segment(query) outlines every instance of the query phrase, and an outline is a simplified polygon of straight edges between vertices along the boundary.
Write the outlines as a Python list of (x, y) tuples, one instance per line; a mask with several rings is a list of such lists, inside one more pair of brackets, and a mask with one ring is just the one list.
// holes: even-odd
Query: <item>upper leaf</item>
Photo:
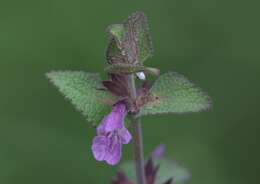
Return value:
[(117, 42), (119, 46), (121, 45), (126, 33), (126, 32), (125, 28), (123, 24), (113, 24), (108, 27), (108, 31), (116, 41)]
[(81, 111), (88, 121), (95, 123), (99, 122), (104, 116), (106, 114), (111, 110), (111, 106), (108, 105), (112, 103), (114, 98), (109, 92), (97, 89), (101, 87), (101, 80), (98, 74), (88, 73), (81, 71), (54, 71), (47, 73), (47, 76), (50, 80), (59, 90), (64, 96), (70, 100), (72, 104), (76, 107), (77, 110)]
[(118, 64), (108, 65), (105, 69), (105, 71), (109, 73), (118, 74), (128, 74), (140, 72), (145, 71), (143, 72), (151, 74), (155, 75), (159, 75), (160, 72), (159, 69), (154, 68), (150, 67), (146, 67), (141, 65), (136, 65), (120, 63), (116, 63)]
[(151, 38), (149, 31), (148, 23), (147, 18), (143, 12), (136, 12), (129, 16), (129, 17), (125, 23), (124, 22), (124, 26), (126, 31), (125, 37), (122, 44), (122, 49), (126, 54), (130, 63), (143, 62), (148, 58), (152, 56), (153, 48)]
[(197, 87), (186, 78), (184, 76), (174, 72), (168, 72), (168, 73), (161, 75), (154, 84), (150, 90), (150, 94), (155, 100), (149, 102), (142, 107), (138, 116), (142, 116), (152, 114), (178, 113), (196, 112), (209, 109), (211, 105), (210, 97), (204, 93), (201, 89)]
[(125, 64), (127, 63), (127, 59), (126, 57), (122, 55), (121, 51), (118, 47), (116, 41), (116, 39), (115, 38), (111, 38), (108, 45), (106, 52), (106, 58), (108, 63), (111, 64)]
[[(153, 53), (151, 38), (149, 32), (148, 26), (147, 19), (144, 13), (142, 12), (135, 12), (122, 24), (114, 24), (108, 27), (108, 30), (110, 34), (115, 39), (118, 49), (120, 49), (121, 53), (121, 55), (126, 57), (126, 59), (122, 62), (126, 63), (131, 64), (137, 64), (142, 63), (148, 58), (152, 56), (152, 51)], [(113, 44), (115, 43), (109, 43), (111, 44), (109, 45)]]

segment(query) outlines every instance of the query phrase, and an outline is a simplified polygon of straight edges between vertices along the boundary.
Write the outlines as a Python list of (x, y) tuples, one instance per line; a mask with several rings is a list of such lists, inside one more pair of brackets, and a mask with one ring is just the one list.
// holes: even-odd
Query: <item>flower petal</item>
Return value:
[(125, 128), (123, 128), (118, 132), (121, 139), (121, 142), (124, 144), (128, 144), (132, 138), (132, 136), (128, 130), (124, 127)]
[(97, 128), (97, 134), (100, 135), (104, 135), (115, 130), (120, 129), (123, 127), (124, 119), (125, 116), (124, 115), (117, 112), (111, 112), (111, 113), (104, 117), (101, 123)]
[(118, 139), (112, 138), (109, 140), (111, 141), (107, 152), (104, 159), (107, 163), (111, 165), (115, 165), (120, 161), (121, 157), (121, 148), (122, 146)]
[(124, 120), (125, 117), (127, 113), (126, 106), (123, 102), (118, 102), (118, 103), (114, 105), (112, 112), (105, 116), (100, 124), (97, 128), (97, 134), (100, 135), (106, 135), (106, 134), (115, 130), (123, 128)]
[(119, 102), (118, 103), (114, 105), (113, 110), (113, 112), (117, 112), (121, 114), (126, 115), (127, 110), (126, 112), (126, 106), (124, 102), (121, 101)]
[(97, 136), (93, 139), (92, 146), (92, 151), (95, 159), (99, 161), (105, 160), (104, 159), (106, 155), (108, 144), (109, 141), (107, 137), (103, 136)]

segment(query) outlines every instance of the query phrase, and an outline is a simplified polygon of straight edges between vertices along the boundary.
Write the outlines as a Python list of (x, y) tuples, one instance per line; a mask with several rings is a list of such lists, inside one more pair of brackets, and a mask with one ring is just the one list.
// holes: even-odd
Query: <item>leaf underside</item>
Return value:
[(99, 75), (92, 73), (88, 73), (81, 71), (53, 71), (46, 74), (50, 80), (59, 90), (66, 98), (70, 100), (72, 104), (76, 107), (77, 110), (81, 111), (84, 116), (86, 117), (87, 121), (91, 122), (95, 124), (99, 122), (104, 116), (106, 114), (112, 109), (110, 105), (114, 98), (108, 91), (98, 90), (101, 86), (101, 79)]
[(154, 84), (150, 90), (150, 94), (158, 100), (153, 101), (149, 103), (145, 104), (138, 115), (139, 116), (151, 115), (155, 114), (180, 113), (197, 112), (209, 109), (211, 105), (211, 101), (208, 95), (201, 90), (201, 89), (197, 87), (192, 83), (185, 77), (175, 72), (169, 72), (162, 75), (156, 80)]

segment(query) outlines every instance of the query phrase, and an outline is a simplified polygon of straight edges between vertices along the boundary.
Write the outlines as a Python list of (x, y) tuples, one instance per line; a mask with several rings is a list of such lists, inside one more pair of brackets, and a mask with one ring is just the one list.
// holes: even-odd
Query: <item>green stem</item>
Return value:
[[(131, 123), (133, 127), (133, 133), (134, 151), (134, 156), (136, 171), (137, 180), (137, 184), (146, 184), (146, 180), (144, 166), (143, 144), (142, 131), (141, 122), (140, 118), (137, 118), (134, 114), (132, 115), (131, 116)], [(136, 92), (136, 88), (134, 74), (130, 75), (129, 76), (129, 89), (132, 100), (135, 100), (137, 96)]]

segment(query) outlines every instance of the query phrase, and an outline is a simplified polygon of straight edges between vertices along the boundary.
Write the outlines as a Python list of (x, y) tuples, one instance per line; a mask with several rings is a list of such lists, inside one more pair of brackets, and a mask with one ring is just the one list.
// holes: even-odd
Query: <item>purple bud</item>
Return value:
[(155, 148), (151, 154), (151, 157), (154, 159), (158, 159), (164, 156), (165, 152), (165, 145), (163, 144), (158, 145), (156, 148)]

